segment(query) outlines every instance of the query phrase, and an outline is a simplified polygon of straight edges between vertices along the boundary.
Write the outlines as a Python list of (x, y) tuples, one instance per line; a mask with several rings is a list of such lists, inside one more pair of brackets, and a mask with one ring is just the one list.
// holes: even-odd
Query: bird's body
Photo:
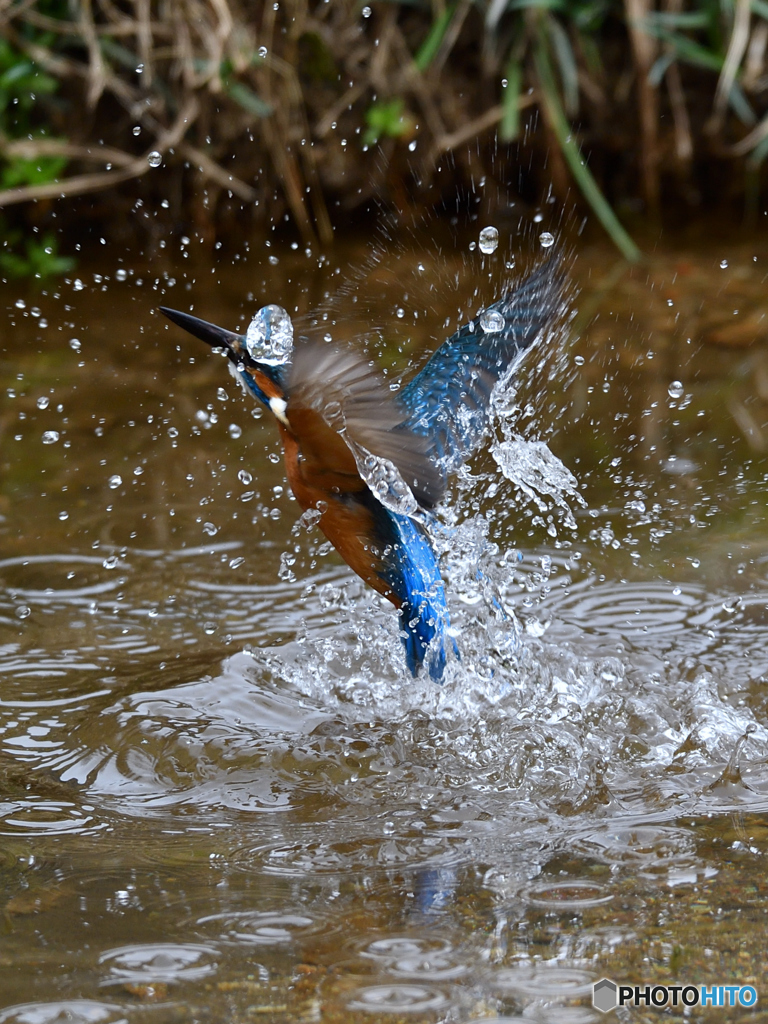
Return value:
[[(280, 434), (289, 484), (301, 508), (319, 511), (318, 526), (353, 571), (398, 608), (407, 663), (414, 676), (425, 661), (433, 679), (442, 679), (449, 640), (449, 622), (444, 585), (428, 534), (414, 512), (431, 509), (444, 494), (447, 475), (464, 460), (486, 430), (493, 387), (511, 371), (514, 360), (540, 336), (558, 312), (562, 283), (555, 262), (545, 264), (445, 342), (408, 386), (393, 395), (364, 359), (303, 338), (293, 348), (291, 319), (277, 306), (262, 307), (253, 322), (258, 328), (256, 340), (230, 332), (184, 313), (162, 308), (172, 321), (213, 346), (222, 346), (246, 389), (274, 413)], [(269, 340), (274, 336), (279, 341), (277, 358)]]

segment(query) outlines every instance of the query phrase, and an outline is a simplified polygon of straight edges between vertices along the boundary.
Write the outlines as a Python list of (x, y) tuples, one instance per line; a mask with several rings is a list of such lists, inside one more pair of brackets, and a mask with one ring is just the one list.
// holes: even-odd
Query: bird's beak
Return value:
[(232, 356), (239, 357), (235, 360), (239, 362), (243, 354), (247, 352), (244, 336), (220, 327), (186, 313), (165, 307), (159, 307), (161, 312), (174, 323), (192, 335), (213, 347), (219, 347), (224, 349)]

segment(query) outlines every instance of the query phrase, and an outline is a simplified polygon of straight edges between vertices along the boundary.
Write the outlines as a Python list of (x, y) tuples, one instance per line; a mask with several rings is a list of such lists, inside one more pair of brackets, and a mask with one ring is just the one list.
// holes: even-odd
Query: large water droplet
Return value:
[(272, 304), (261, 308), (249, 325), (246, 335), (246, 345), (249, 353), (255, 360), (272, 365), (283, 365), (290, 360), (293, 347), (293, 325), (289, 314), (280, 306)]
[(479, 249), (485, 254), (490, 254), (494, 252), (498, 246), (499, 238), (499, 234), (498, 229), (494, 226), (489, 226), (482, 229), (479, 235)]
[(155, 168), (159, 167), (162, 163), (162, 154), (158, 151), (154, 150), (149, 153), (147, 157), (147, 161), (150, 167)]
[(684, 386), (682, 382), (678, 380), (673, 380), (668, 387), (668, 393), (670, 398), (677, 399), (681, 398), (684, 393)]
[(38, 409), (43, 410), (47, 408), (49, 404), (49, 399), (43, 396), (38, 398), (36, 404)]
[(356, 461), (359, 472), (373, 493), (383, 505), (391, 510), (404, 515), (413, 515), (418, 509), (418, 504), (410, 488), (397, 468), (391, 461), (374, 455), (362, 447), (354, 451)]
[(549, 232), (542, 232), (539, 237), (540, 244), (544, 249), (549, 248), (553, 245), (555, 240), (553, 234)]
[(484, 332), (492, 334), (497, 333), (503, 330), (506, 324), (505, 317), (500, 312), (493, 310), (484, 310), (480, 317), (480, 324)]
[(42, 444), (52, 444), (58, 441), (60, 436), (59, 432), (52, 430), (48, 430), (43, 432), (42, 439)]
[(114, 474), (109, 478), (108, 485), (111, 489), (117, 489), (122, 483), (122, 477), (118, 474)]

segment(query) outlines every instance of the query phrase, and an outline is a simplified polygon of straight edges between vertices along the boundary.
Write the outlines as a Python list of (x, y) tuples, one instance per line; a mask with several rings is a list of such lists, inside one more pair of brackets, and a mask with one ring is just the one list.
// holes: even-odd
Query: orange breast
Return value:
[[(324, 534), (355, 573), (376, 591), (389, 599), (398, 608), (400, 603), (387, 584), (377, 573), (382, 567), (382, 556), (375, 543), (375, 527), (372, 514), (348, 492), (349, 497), (345, 500), (339, 490), (321, 488), (310, 474), (304, 473), (299, 442), (283, 425), (279, 423), (288, 480), (296, 499), (304, 510), (320, 508), (322, 512), (318, 525)], [(365, 486), (358, 476), (354, 489), (360, 492)]]

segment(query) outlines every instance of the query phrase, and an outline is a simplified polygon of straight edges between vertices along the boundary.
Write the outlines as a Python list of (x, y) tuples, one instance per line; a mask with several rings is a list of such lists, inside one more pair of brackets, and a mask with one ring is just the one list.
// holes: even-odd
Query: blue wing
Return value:
[[(434, 447), (432, 455), (446, 474), (463, 462), (482, 436), (487, 426), (491, 395), (497, 382), (511, 370), (515, 362), (538, 338), (560, 309), (564, 281), (559, 259), (553, 258), (544, 263), (475, 319), (464, 325), (438, 349), (418, 374), (399, 393), (398, 400), (406, 415), (402, 428), (432, 438)], [(500, 330), (488, 333), (480, 322), (490, 317), (503, 324)]]
[[(401, 633), (409, 669), (414, 677), (425, 660), (431, 677), (436, 683), (441, 681), (446, 661), (449, 621), (444, 585), (433, 549), (427, 536), (420, 524), (409, 518), (378, 505), (375, 514), (378, 539), (384, 544), (382, 551), (382, 568), (377, 573), (388, 585), (401, 604), (399, 610)], [(459, 651), (452, 637), (450, 641), (457, 656)]]

